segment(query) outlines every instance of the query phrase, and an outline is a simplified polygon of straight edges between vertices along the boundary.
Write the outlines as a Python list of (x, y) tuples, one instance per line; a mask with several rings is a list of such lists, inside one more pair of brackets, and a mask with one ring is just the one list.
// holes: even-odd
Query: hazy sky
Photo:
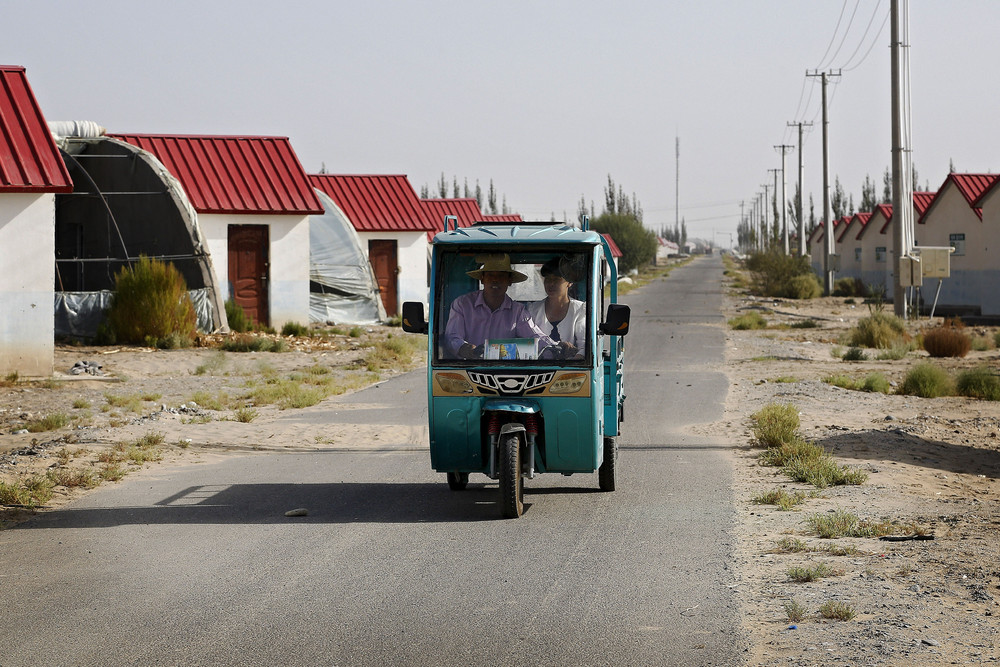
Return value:
[[(0, 64), (23, 65), (48, 120), (94, 120), (114, 132), (288, 135), (307, 172), (407, 174), (415, 189), (454, 177), (487, 188), (490, 178), (511, 209), (528, 218), (574, 217), (581, 196), (601, 210), (608, 174), (642, 204), (648, 226), (674, 225), (676, 199), (690, 234), (726, 245), (739, 220), (740, 206), (775, 181), (769, 170), (782, 166), (776, 145), (797, 143), (790, 121), (814, 121), (804, 145), (805, 193), (813, 192), (818, 216), (822, 206), (820, 85), (806, 70), (844, 68), (838, 83), (830, 86), (830, 167), (857, 203), (866, 173), (879, 184), (890, 159), (889, 0), (549, 1), (291, 1), (53, 2), (0, 0)], [(958, 171), (985, 172), (1000, 168), (996, 39), (1000, 31), (1000, 3), (995, 0), (916, 0), (909, 5), (913, 155), (920, 185), (936, 189), (946, 176), (951, 159)], [(789, 198), (796, 182), (797, 153), (787, 155)], [(675, 187), (675, 137), (680, 139), (680, 187)]]

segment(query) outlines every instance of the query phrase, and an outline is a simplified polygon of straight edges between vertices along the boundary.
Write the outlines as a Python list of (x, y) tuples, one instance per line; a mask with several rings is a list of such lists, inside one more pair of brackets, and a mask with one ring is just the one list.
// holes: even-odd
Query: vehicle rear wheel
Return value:
[(456, 472), (447, 472), (447, 479), (448, 485), (451, 490), (459, 491), (466, 489), (469, 478), (469, 473), (465, 472), (464, 473)]
[(616, 490), (616, 468), (617, 448), (614, 439), (610, 437), (604, 437), (604, 461), (598, 470), (600, 490), (608, 492)]
[(500, 460), (499, 480), (501, 495), (501, 512), (504, 519), (521, 517), (523, 511), (523, 489), (521, 465), (521, 450), (519, 437), (515, 434), (507, 434), (502, 437), (500, 444)]

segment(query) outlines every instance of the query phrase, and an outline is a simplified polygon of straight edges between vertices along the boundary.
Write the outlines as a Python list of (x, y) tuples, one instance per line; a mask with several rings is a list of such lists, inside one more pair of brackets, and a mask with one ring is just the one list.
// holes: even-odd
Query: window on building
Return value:
[(958, 256), (965, 254), (965, 234), (962, 233), (949, 234), (949, 243), (955, 250), (953, 255)]
[(886, 261), (886, 247), (876, 247), (875, 252), (876, 258), (876, 262), (883, 263)]
[(856, 262), (860, 262), (862, 258), (862, 250), (859, 246), (858, 248), (855, 248), (855, 260)]

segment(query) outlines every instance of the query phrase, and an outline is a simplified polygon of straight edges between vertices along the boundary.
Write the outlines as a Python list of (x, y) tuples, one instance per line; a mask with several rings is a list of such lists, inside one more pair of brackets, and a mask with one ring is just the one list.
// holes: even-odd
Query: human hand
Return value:
[(468, 359), (481, 358), (483, 351), (481, 346), (475, 346), (470, 343), (466, 342), (458, 349), (458, 356), (463, 359)]

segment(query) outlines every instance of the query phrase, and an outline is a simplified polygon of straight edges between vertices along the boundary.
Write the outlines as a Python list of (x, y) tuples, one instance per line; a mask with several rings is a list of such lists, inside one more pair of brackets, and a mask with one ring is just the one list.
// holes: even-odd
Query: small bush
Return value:
[(247, 405), (236, 410), (234, 414), (235, 420), (242, 423), (251, 423), (258, 415), (257, 410)]
[(989, 338), (980, 336), (976, 336), (971, 339), (971, 350), (979, 352), (991, 350), (991, 342)]
[(808, 567), (792, 567), (788, 569), (787, 573), (790, 580), (797, 583), (805, 583), (815, 581), (821, 578), (843, 574), (842, 571), (833, 567), (827, 563), (822, 562)]
[(816, 320), (812, 319), (798, 320), (789, 326), (794, 329), (802, 329), (819, 328), (819, 324)]
[(859, 387), (861, 391), (888, 394), (891, 390), (891, 386), (887, 378), (881, 373), (876, 372), (868, 374), (861, 383)]
[(781, 471), (794, 481), (807, 483), (819, 488), (827, 488), (831, 486), (859, 485), (867, 481), (867, 474), (859, 470), (840, 465), (830, 456), (825, 454), (817, 458), (809, 459), (793, 458), (784, 465)]
[(780, 510), (787, 511), (804, 501), (806, 496), (804, 492), (800, 491), (789, 493), (783, 489), (773, 489), (773, 490), (759, 494), (752, 499), (753, 504), (776, 505)]
[(833, 600), (828, 600), (821, 605), (819, 609), (820, 615), (825, 618), (846, 621), (853, 619), (855, 616), (855, 612), (851, 606), (845, 602)]
[(952, 395), (956, 392), (953, 380), (945, 370), (928, 363), (920, 363), (912, 368), (906, 375), (898, 393), (926, 398), (933, 398)]
[(796, 432), (800, 424), (798, 409), (790, 404), (776, 404), (772, 403), (765, 406), (757, 412), (751, 415), (751, 429), (758, 445), (765, 447), (775, 447), (797, 440)]
[(844, 297), (867, 297), (868, 291), (864, 283), (861, 279), (848, 277), (835, 280), (834, 287), (833, 296)]
[(758, 458), (760, 465), (782, 467), (796, 461), (806, 463), (828, 456), (823, 448), (815, 443), (803, 439), (796, 435), (793, 440), (785, 442), (778, 446), (770, 447), (760, 454)]
[[(752, 276), (751, 290), (763, 296), (793, 298), (810, 298), (809, 294), (819, 295), (821, 290), (809, 263), (809, 258), (789, 255), (779, 251), (752, 254), (747, 258), (746, 265)], [(800, 276), (811, 277), (812, 283), (804, 279), (796, 280)]]
[(196, 317), (194, 307), (188, 294), (185, 282), (179, 271), (171, 264), (143, 256), (131, 267), (123, 267), (115, 276), (115, 291), (107, 314), (106, 325), (115, 340), (122, 343), (143, 344), (159, 347), (168, 346), (190, 346), (195, 333)]
[(822, 295), (822, 288), (817, 277), (812, 272), (796, 276), (790, 280), (787, 290), (787, 297), (802, 300), (817, 298)]
[(751, 311), (740, 316), (733, 318), (728, 321), (729, 326), (735, 330), (750, 330), (765, 329), (767, 326), (767, 322), (759, 312), (755, 311)]
[(286, 341), (282, 339), (272, 339), (266, 336), (260, 336), (243, 332), (223, 341), (220, 345), (220, 349), (224, 351), (235, 352), (285, 352), (290, 349)]
[(806, 522), (817, 536), (824, 539), (830, 539), (846, 537), (868, 538), (894, 534), (898, 527), (890, 521), (883, 521), (875, 522), (860, 518), (853, 513), (838, 509), (831, 513), (821, 514), (815, 514), (807, 517)]
[(853, 378), (848, 375), (842, 374), (825, 377), (822, 381), (827, 384), (850, 390), (857, 390), (858, 386), (857, 382)]
[(30, 433), (37, 433), (54, 430), (63, 427), (69, 423), (69, 417), (64, 413), (54, 413), (37, 419), (29, 421), (25, 427)]
[(842, 357), (842, 361), (863, 361), (867, 359), (867, 357), (863, 349), (856, 347), (850, 347)]
[(1000, 378), (987, 367), (979, 367), (974, 369), (964, 371), (959, 374), (956, 383), (956, 390), (959, 395), (993, 401), (1000, 401)]
[(923, 347), (931, 357), (939, 358), (950, 357), (965, 357), (971, 349), (972, 340), (970, 336), (964, 332), (960, 323), (946, 322), (942, 326), (936, 327), (924, 332), (923, 337)]
[(806, 612), (806, 608), (800, 603), (796, 601), (786, 601), (783, 605), (788, 621), (795, 623), (798, 623), (805, 619)]
[(885, 360), (897, 360), (905, 358), (911, 350), (911, 344), (900, 343), (888, 349), (882, 350), (875, 356), (876, 360), (884, 361)]
[(307, 337), (309, 334), (309, 330), (307, 326), (294, 322), (286, 322), (281, 329), (281, 335), (286, 336)]
[(253, 322), (242, 307), (231, 299), (225, 302), (225, 310), (230, 330), (237, 333), (245, 333), (253, 329)]
[(882, 349), (889, 349), (906, 341), (905, 322), (898, 316), (880, 311), (875, 311), (870, 315), (861, 319), (849, 334), (849, 344), (853, 346)]

